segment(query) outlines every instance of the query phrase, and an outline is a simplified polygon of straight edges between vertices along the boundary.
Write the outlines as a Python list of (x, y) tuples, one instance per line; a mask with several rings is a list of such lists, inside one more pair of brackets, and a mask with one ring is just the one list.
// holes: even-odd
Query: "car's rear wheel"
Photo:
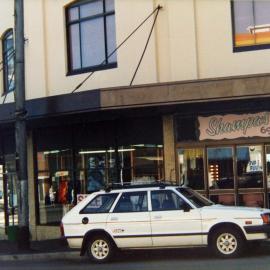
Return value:
[(224, 258), (230, 258), (239, 256), (242, 254), (244, 247), (244, 238), (242, 234), (239, 230), (233, 228), (227, 227), (223, 228), (221, 228), (215, 231), (212, 236), (212, 242), (211, 244), (212, 248), (216, 254), (217, 255)]
[(110, 260), (113, 254), (114, 250), (114, 246), (112, 242), (108, 237), (101, 235), (100, 236), (96, 236), (92, 238), (88, 241), (87, 250), (87, 254), (91, 261), (98, 263), (102, 263), (106, 262)]

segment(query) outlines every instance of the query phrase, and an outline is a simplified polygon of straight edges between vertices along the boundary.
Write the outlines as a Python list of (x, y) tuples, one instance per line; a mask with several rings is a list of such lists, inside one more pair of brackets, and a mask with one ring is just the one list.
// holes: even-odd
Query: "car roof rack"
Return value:
[(107, 192), (110, 192), (111, 190), (118, 189), (129, 189), (142, 188), (155, 187), (159, 187), (160, 189), (164, 189), (168, 186), (180, 186), (174, 182), (170, 181), (154, 181), (152, 182), (122, 182), (124, 183), (119, 182), (115, 183), (111, 183), (105, 186), (104, 190)]

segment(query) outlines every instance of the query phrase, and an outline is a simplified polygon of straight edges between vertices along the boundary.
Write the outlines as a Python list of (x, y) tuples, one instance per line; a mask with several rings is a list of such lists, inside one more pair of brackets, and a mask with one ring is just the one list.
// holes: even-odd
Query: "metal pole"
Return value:
[(15, 80), (16, 84), (15, 89), (15, 130), (16, 152), (16, 163), (18, 195), (18, 227), (17, 242), (19, 250), (25, 249), (29, 249), (30, 245), (29, 238), (29, 219), (28, 196), (27, 155), (27, 145), (26, 122), (25, 97), (25, 68), (24, 45), (24, 0), (15, 0)]

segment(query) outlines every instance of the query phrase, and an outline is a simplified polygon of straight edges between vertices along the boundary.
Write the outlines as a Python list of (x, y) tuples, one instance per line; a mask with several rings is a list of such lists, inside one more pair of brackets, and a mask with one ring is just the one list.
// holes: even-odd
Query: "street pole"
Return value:
[(14, 4), (15, 10), (15, 84), (15, 131), (16, 153), (16, 164), (18, 196), (18, 230), (17, 239), (18, 249), (23, 250), (30, 248), (29, 233), (29, 217), (28, 194), (27, 157), (27, 144), (26, 121), (25, 98), (25, 67), (24, 44), (24, 0), (15, 0)]

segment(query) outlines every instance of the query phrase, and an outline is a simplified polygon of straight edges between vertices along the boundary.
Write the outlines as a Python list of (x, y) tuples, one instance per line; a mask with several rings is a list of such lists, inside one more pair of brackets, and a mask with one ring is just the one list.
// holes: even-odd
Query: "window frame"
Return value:
[(171, 192), (171, 194), (173, 194), (177, 197), (181, 199), (184, 203), (190, 207), (190, 210), (196, 208), (188, 199), (179, 192), (176, 190), (177, 192), (173, 191), (175, 190), (167, 189), (159, 189), (157, 190), (151, 190), (150, 193), (151, 211), (153, 212), (157, 212), (174, 211), (184, 211), (184, 209), (165, 209), (153, 210), (152, 203), (152, 196), (154, 192), (159, 192), (163, 193), (167, 192)]
[[(106, 21), (108, 16), (115, 16), (115, 9), (112, 11), (106, 11), (106, 6), (105, 0), (79, 0), (69, 5), (65, 9), (66, 30), (67, 58), (67, 68), (68, 70), (66, 74), (68, 76), (73, 75), (90, 72), (94, 71), (105, 70), (117, 67), (117, 61), (109, 63), (108, 60), (108, 49), (107, 51), (108, 43), (107, 38), (108, 34)], [(96, 65), (85, 67), (82, 66), (82, 48), (81, 44), (82, 38), (81, 27), (81, 23), (84, 22), (96, 19), (101, 18), (103, 19), (104, 33), (104, 41), (105, 57), (104, 61), (107, 61), (103, 64)], [(79, 26), (79, 30), (80, 62), (81, 67), (77, 69), (73, 69), (72, 64), (73, 58), (72, 60), (71, 43), (72, 38), (69, 32), (71, 25), (76, 25), (77, 23)], [(84, 5), (88, 3), (94, 2), (97, 1), (101, 1), (103, 6), (103, 13), (100, 13), (82, 18), (80, 18), (80, 6)], [(76, 20), (69, 21), (69, 10), (77, 6), (79, 10), (79, 18)]]
[[(237, 47), (235, 45), (235, 21), (234, 4), (234, 0), (231, 0), (231, 14), (232, 32), (232, 39), (233, 51), (234, 53), (239, 52), (246, 52), (250, 51), (259, 50), (270, 49), (270, 43), (268, 44), (262, 44), (252, 45)], [(255, 1), (257, 0), (253, 0), (251, 1)]]
[[(118, 201), (119, 193), (107, 193), (103, 194), (98, 194), (93, 198), (80, 210), (79, 214), (82, 215), (86, 215), (101, 214), (105, 214), (110, 213), (110, 212), (116, 201)], [(103, 212), (87, 212), (85, 211), (88, 205), (90, 205), (93, 201), (99, 197), (101, 197), (102, 196), (111, 196), (113, 199), (113, 201), (110, 206), (108, 210)]]
[[(3, 95), (5, 95), (15, 90), (15, 53), (13, 51), (15, 50), (14, 45), (14, 32), (12, 28), (6, 30), (2, 37), (2, 49), (3, 77)], [(13, 57), (14, 73), (13, 77), (14, 83), (14, 84), (13, 88), (10, 88), (10, 83), (12, 82), (9, 82), (8, 77), (9, 72), (8, 61), (12, 59)], [(6, 43), (8, 39), (11, 35), (12, 37), (13, 45), (13, 49), (9, 50), (6, 50)]]
[[(110, 212), (114, 214), (119, 214), (136, 213), (141, 213), (148, 212), (150, 211), (149, 198), (149, 194), (146, 189), (141, 191), (123, 191), (119, 196), (115, 202), (115, 204), (113, 204)], [(145, 193), (146, 197), (147, 209), (146, 211), (125, 211), (121, 212), (115, 211), (121, 199), (124, 194), (133, 194), (136, 193)]]

